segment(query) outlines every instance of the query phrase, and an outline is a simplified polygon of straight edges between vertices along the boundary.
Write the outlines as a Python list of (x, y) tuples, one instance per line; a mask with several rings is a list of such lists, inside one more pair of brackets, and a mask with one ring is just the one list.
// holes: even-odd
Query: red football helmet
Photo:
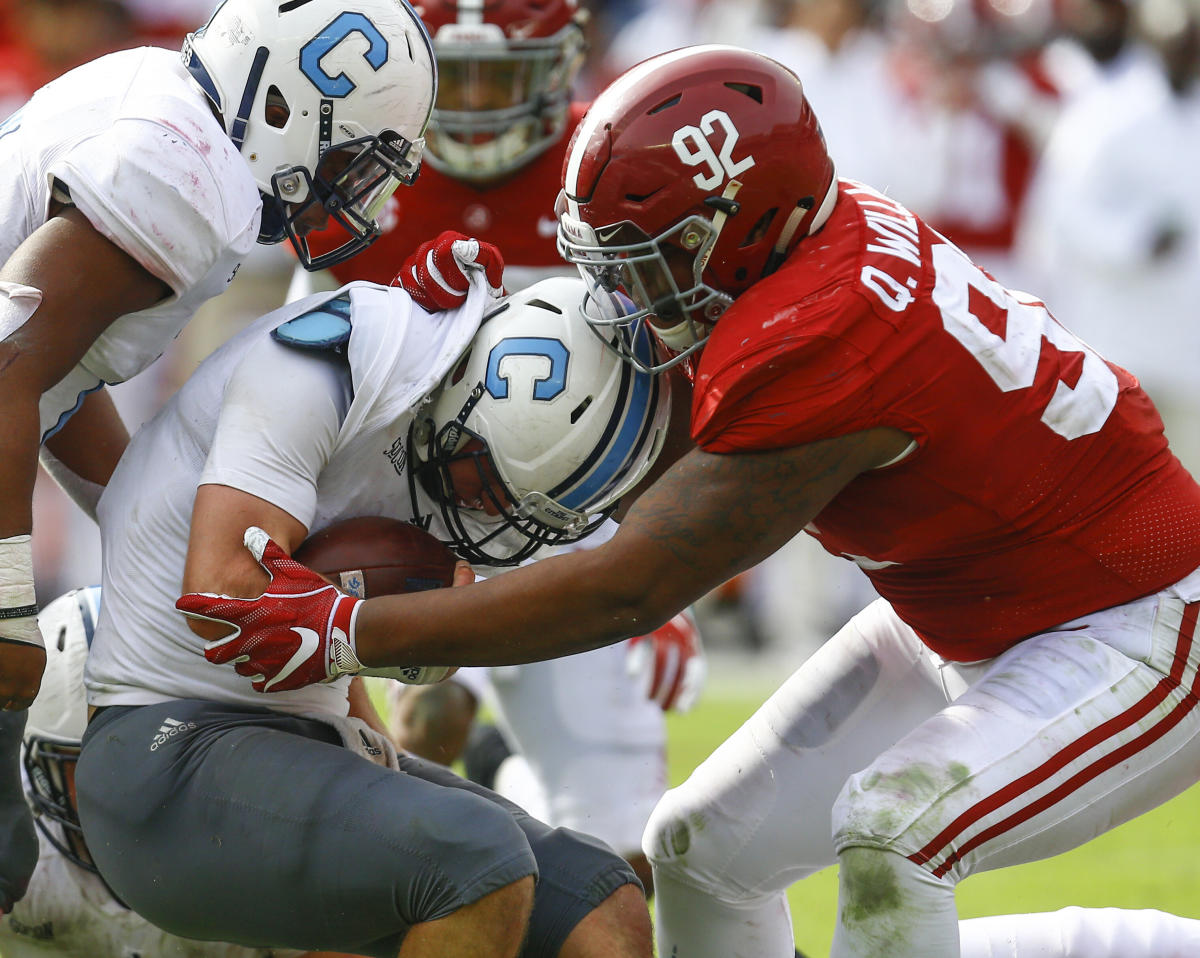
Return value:
[(655, 372), (673, 365), (703, 345), (711, 325), (738, 294), (776, 268), (797, 243), (824, 225), (836, 200), (837, 184), (820, 126), (794, 73), (765, 56), (731, 46), (707, 45), (681, 49), (648, 59), (621, 75), (597, 97), (576, 131), (564, 163), (564, 188), (559, 200), (559, 249), (593, 285), (625, 292), (638, 308), (619, 321), (595, 315), (594, 326), (636, 322), (654, 314), (656, 335), (674, 356), (651, 367)]
[(576, 0), (422, 0), (418, 10), (432, 38), (439, 72), (439, 90), (427, 136), (427, 159), (433, 167), (462, 180), (481, 181), (493, 180), (523, 166), (554, 144), (564, 134), (570, 105), (571, 87), (582, 65), (586, 46), (583, 31), (586, 14), (577, 7)]

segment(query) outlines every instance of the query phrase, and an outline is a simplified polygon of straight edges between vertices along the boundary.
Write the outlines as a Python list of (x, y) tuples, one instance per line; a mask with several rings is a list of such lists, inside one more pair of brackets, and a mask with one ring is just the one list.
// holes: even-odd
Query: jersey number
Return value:
[[(699, 127), (688, 125), (674, 132), (672, 145), (680, 160), (689, 166), (707, 165), (709, 176), (699, 172), (692, 180), (702, 189), (711, 190), (721, 185), (726, 178), (731, 179), (756, 165), (753, 157), (749, 155), (740, 160), (734, 160), (732, 154), (740, 134), (727, 114), (719, 110), (712, 110), (701, 119)], [(715, 150), (709, 139), (716, 131), (716, 125), (720, 125), (725, 135), (719, 151)]]
[(1100, 355), (1056, 322), (1042, 304), (1020, 298), (988, 277), (950, 243), (935, 244), (932, 249), (936, 280), (932, 298), (940, 310), (945, 329), (974, 357), (1003, 392), (1032, 387), (1036, 377), (1045, 341), (1059, 353), (1078, 353), (1082, 359), (1079, 376), (1072, 386), (1060, 377), (1040, 420), (1056, 433), (1070, 440), (1099, 431), (1113, 410), (1118, 396), (1118, 380)]

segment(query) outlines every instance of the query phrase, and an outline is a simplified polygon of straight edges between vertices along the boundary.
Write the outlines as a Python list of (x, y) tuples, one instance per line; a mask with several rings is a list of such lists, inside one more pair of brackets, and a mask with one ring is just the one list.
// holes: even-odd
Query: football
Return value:
[(358, 517), (337, 522), (310, 535), (293, 553), (293, 558), (339, 585), (345, 592), (363, 598), (405, 593), (450, 586), (457, 557), (448, 547), (431, 534), (411, 523), (384, 517)]

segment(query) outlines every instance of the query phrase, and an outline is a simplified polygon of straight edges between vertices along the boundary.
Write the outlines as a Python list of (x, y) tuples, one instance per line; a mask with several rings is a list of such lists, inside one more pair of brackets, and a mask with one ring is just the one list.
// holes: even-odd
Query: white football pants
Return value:
[(648, 824), (643, 845), (655, 868), (658, 952), (671, 958), (791, 958), (793, 943), (784, 890), (798, 880), (840, 860), (838, 916), (832, 958), (959, 958), (960, 944), (953, 896), (956, 882), (974, 872), (1040, 859), (1068, 850), (1176, 795), (1195, 781), (1200, 767), (1200, 710), (1195, 708), (1200, 646), (1194, 636), (1200, 605), (1200, 572), (1156, 595), (1079, 619), (1022, 642), (995, 659), (970, 665), (946, 663), (928, 650), (882, 599), (865, 609), (814, 655), (681, 786), (665, 794)]

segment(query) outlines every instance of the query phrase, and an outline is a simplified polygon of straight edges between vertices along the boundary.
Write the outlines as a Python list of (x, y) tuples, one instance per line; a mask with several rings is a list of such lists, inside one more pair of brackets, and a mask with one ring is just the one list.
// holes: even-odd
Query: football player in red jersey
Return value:
[[(394, 199), (380, 238), (351, 264), (330, 267), (337, 286), (358, 278), (388, 284), (402, 264), (411, 266), (405, 286), (427, 309), (455, 306), (456, 296), (431, 277), (457, 268), (450, 258), (440, 264), (430, 259), (426, 239), (449, 229), (481, 240), (503, 251), (503, 283), (513, 292), (551, 275), (577, 275), (557, 253), (555, 203), (567, 144), (587, 105), (571, 101), (571, 90), (585, 56), (585, 16), (574, 0), (424, 0), (419, 11), (432, 40), (439, 73), (439, 89), (426, 140), (424, 166), (411, 198)], [(450, 765), (463, 752), (481, 697), (489, 699), (505, 739), (526, 761), (509, 763), (498, 783), (507, 797), (518, 800), (551, 825), (578, 829), (602, 838), (630, 861), (649, 892), (653, 875), (639, 844), (644, 826), (666, 787), (666, 696), (661, 709), (627, 673), (638, 660), (616, 647), (497, 673), (470, 669), (439, 685), (392, 689), (392, 719), (398, 745), (422, 757)], [(669, 624), (649, 638), (659, 659), (675, 655), (680, 676), (697, 676), (703, 665), (696, 628), (686, 619), (693, 642), (679, 644)], [(336, 227), (309, 239), (317, 250), (343, 241)], [(314, 275), (297, 269), (297, 282)]]
[[(1200, 488), (1171, 453), (1154, 406), (1130, 373), (1106, 361), (1059, 324), (1037, 298), (1003, 288), (950, 242), (881, 192), (838, 178), (797, 77), (769, 59), (734, 48), (709, 45), (667, 53), (636, 66), (599, 95), (577, 131), (564, 167), (561, 248), (596, 284), (624, 290), (665, 346), (662, 363), (687, 365), (693, 379), (692, 448), (638, 496), (609, 543), (447, 593), (371, 600), (358, 607), (354, 637), (360, 659), (373, 665), (502, 663), (558, 655), (640, 632), (805, 531), (864, 570), (882, 596), (844, 626), (654, 812), (643, 842), (656, 872), (658, 953), (683, 956), (792, 955), (786, 887), (832, 863), (841, 866), (833, 957), (958, 958), (960, 948), (953, 890), (969, 874), (1059, 854), (1157, 805), (1196, 782), (1199, 763)], [(178, 605), (246, 626), (237, 644), (258, 667), (253, 642), (294, 649), (291, 626), (323, 627), (284, 592), (313, 588), (319, 580), (277, 568), (272, 593), (248, 602), (187, 595)]]

